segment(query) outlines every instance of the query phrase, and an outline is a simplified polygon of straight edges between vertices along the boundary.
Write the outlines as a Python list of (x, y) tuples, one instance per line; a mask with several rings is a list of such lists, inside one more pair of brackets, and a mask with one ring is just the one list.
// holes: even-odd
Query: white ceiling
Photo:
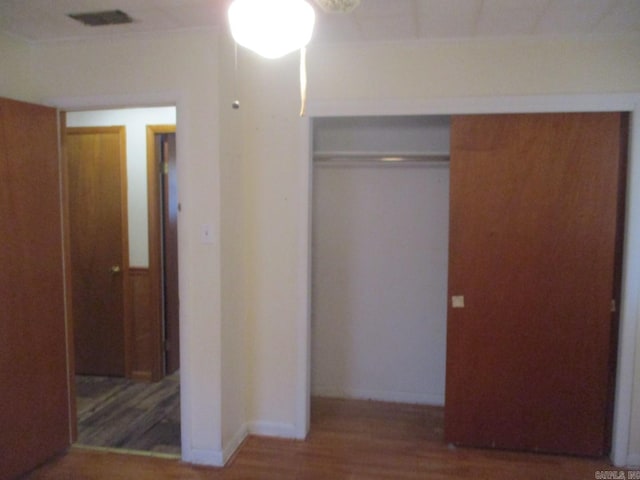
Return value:
[[(317, 23), (312, 42), (340, 42), (448, 38), (488, 36), (594, 34), (640, 32), (640, 0), (361, 0), (360, 8), (349, 14), (327, 14), (318, 8)], [(226, 9), (231, 0), (0, 0), (0, 30), (29, 41), (38, 42), (203, 28), (226, 24)], [(82, 13), (119, 8), (134, 18), (135, 22), (127, 25), (113, 26), (87, 27), (67, 17), (68, 13)]]

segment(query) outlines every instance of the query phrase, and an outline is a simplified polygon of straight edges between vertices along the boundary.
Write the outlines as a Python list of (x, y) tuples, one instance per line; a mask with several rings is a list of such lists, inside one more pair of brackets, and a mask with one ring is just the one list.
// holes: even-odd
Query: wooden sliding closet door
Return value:
[(0, 395), (2, 406), (0, 410), (0, 480), (14, 478), (33, 468), (68, 447), (70, 440), (68, 381), (65, 324), (62, 233), (57, 118), (56, 109), (0, 98), (0, 236), (2, 243), (0, 250)]
[(615, 113), (458, 116), (453, 119), (451, 145), (451, 205), (445, 437), (448, 442), (463, 445), (598, 456), (608, 452), (611, 380), (616, 314), (612, 314), (619, 212), (624, 165), (625, 115)]

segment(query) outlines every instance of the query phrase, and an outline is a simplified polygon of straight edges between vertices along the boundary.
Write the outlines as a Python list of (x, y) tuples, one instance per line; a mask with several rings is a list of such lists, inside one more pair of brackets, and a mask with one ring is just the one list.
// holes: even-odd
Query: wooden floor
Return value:
[(249, 436), (226, 468), (221, 469), (192, 466), (173, 460), (73, 449), (66, 455), (46, 465), (28, 476), (29, 480), (54, 479), (182, 479), (186, 480), (247, 479), (390, 479), (594, 479), (597, 471), (613, 470), (605, 459), (591, 459), (456, 448), (449, 447), (442, 442), (442, 412), (440, 408), (348, 400), (312, 399), (312, 429), (306, 441), (298, 441)]
[(136, 382), (122, 378), (85, 376), (76, 376), (76, 389), (78, 429), (78, 445), (105, 447), (180, 455), (180, 425), (179, 374), (173, 374), (156, 383), (146, 383)]

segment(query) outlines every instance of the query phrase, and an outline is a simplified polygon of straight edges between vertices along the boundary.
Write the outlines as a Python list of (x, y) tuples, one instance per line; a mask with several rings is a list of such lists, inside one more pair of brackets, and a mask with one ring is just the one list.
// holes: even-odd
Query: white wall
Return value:
[(147, 146), (146, 129), (147, 125), (176, 125), (176, 114), (175, 107), (105, 110), (74, 112), (67, 112), (67, 127), (109, 126), (125, 126), (126, 130), (127, 187), (128, 203), (129, 264), (133, 267), (142, 267), (147, 268), (149, 265), (148, 238), (147, 162)]
[(354, 167), (316, 164), (314, 171), (312, 282), (312, 393), (320, 396), (347, 397), (444, 405), (446, 345), (449, 173), (448, 165), (440, 166), (367, 165)]
[(319, 153), (336, 152), (365, 153), (395, 153), (424, 154), (433, 153), (448, 154), (449, 150), (450, 126), (450, 119), (446, 116), (383, 116), (379, 117), (335, 117), (319, 118), (314, 121), (313, 134), (313, 151)]
[(241, 136), (243, 149), (245, 201), (246, 307), (247, 414), (256, 432), (295, 437), (298, 360), (300, 353), (305, 347), (298, 342), (296, 321), (301, 315), (296, 301), (300, 279), (296, 255), (301, 237), (297, 221), (301, 207), (299, 199), (303, 186), (300, 181), (306, 160), (300, 156), (303, 123), (299, 116), (298, 58), (296, 54), (272, 61), (262, 59), (239, 48)]
[(353, 44), (346, 46), (311, 46), (308, 53), (310, 102), (325, 100), (338, 103), (350, 100), (374, 99), (381, 101), (388, 99), (407, 99), (407, 113), (411, 112), (420, 100), (455, 97), (530, 95), (557, 93), (567, 94), (638, 91), (640, 84), (640, 34), (621, 36), (558, 36), (550, 38), (503, 37), (444, 41), (404, 43)]
[(242, 157), (241, 112), (232, 108), (235, 93), (233, 73), (234, 60), (233, 56), (234, 48), (227, 36), (220, 41), (219, 54), (223, 74), (219, 75), (220, 87), (220, 131), (221, 153), (220, 157), (221, 219), (222, 226), (221, 237), (221, 291), (222, 301), (221, 324), (221, 407), (223, 414), (221, 421), (221, 432), (224, 460), (228, 459), (248, 431), (249, 423), (246, 406), (248, 386), (247, 381), (247, 359), (248, 353), (245, 342), (246, 334), (245, 318), (247, 307), (244, 293), (246, 269), (245, 258), (246, 239), (244, 214), (246, 190), (244, 186), (246, 175)]
[[(68, 110), (153, 106), (175, 104), (177, 109), (178, 188), (182, 209), (178, 217), (180, 274), (182, 446), (184, 460), (219, 464), (222, 460), (222, 421), (221, 310), (221, 236), (226, 229), (221, 219), (220, 162), (222, 144), (220, 110), (219, 34), (213, 30), (202, 30), (194, 32), (169, 33), (161, 36), (147, 35), (86, 41), (37, 44), (31, 47), (31, 78), (38, 101), (63, 107)], [(200, 234), (202, 224), (212, 225), (214, 244), (201, 243)], [(244, 386), (230, 379), (224, 389), (241, 390)], [(241, 294), (233, 284), (225, 291), (228, 297)], [(237, 259), (227, 258), (232, 265)]]
[[(521, 95), (578, 94), (640, 91), (640, 35), (578, 38), (461, 40), (427, 43), (402, 43), (338, 46), (312, 46), (308, 51), (309, 90), (309, 115), (330, 116), (353, 106), (349, 115), (358, 115), (359, 104), (380, 105), (380, 111), (393, 102), (398, 114), (435, 113), (440, 100), (444, 106), (450, 98), (487, 97), (508, 97)], [(305, 237), (308, 204), (304, 195), (308, 165), (303, 165), (304, 137), (298, 134), (306, 123), (295, 115), (298, 105), (298, 64), (296, 55), (267, 64), (249, 54), (241, 53), (244, 107), (251, 115), (243, 119), (244, 157), (249, 167), (247, 209), (249, 284), (247, 294), (249, 339), (248, 350), (252, 372), (250, 410), (253, 417), (285, 425), (296, 421), (296, 408), (292, 405), (298, 387), (305, 388), (290, 361), (304, 356), (305, 343), (299, 341), (300, 315), (304, 308), (291, 306), (291, 298), (305, 302), (298, 294), (298, 286), (307, 283), (305, 264), (309, 259), (299, 247)], [(640, 452), (640, 444), (631, 445), (631, 452)], [(364, 114), (376, 114), (370, 107)], [(469, 106), (478, 101), (470, 98)]]

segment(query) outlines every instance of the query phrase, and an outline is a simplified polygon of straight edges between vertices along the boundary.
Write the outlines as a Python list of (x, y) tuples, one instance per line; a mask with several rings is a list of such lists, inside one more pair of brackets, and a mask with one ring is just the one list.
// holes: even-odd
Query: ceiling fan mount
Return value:
[(319, 5), (325, 12), (332, 13), (348, 13), (352, 11), (360, 4), (360, 0), (315, 0), (315, 3)]

